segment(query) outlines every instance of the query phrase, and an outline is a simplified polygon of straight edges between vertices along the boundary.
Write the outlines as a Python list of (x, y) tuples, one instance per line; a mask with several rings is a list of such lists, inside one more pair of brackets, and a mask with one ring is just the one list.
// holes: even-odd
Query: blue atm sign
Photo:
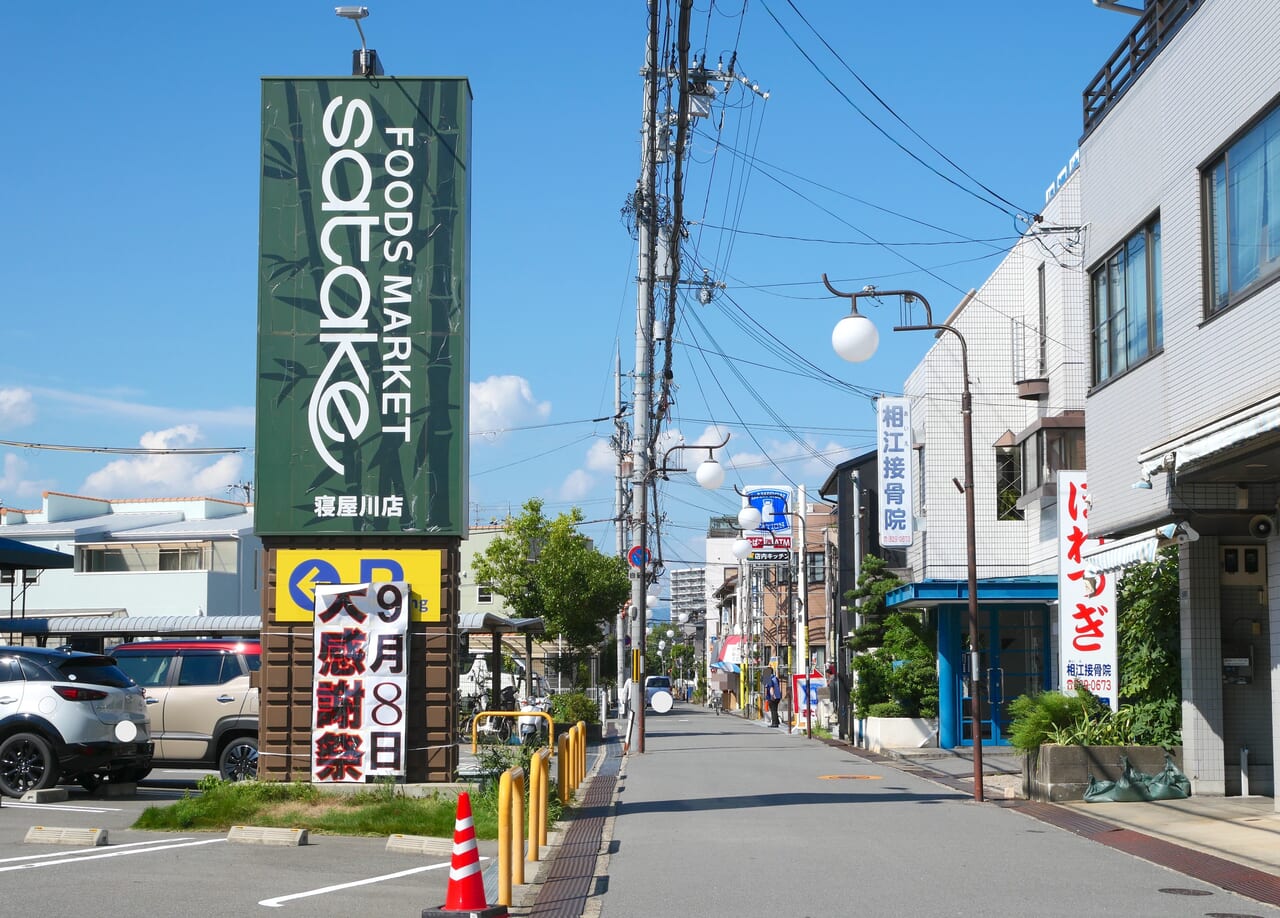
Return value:
[(347, 584), (394, 581), (406, 581), (410, 587), (410, 621), (440, 621), (442, 578), (442, 553), (437, 550), (286, 550), (277, 551), (276, 621), (285, 622), (310, 622), (314, 620), (315, 588), (317, 584)]

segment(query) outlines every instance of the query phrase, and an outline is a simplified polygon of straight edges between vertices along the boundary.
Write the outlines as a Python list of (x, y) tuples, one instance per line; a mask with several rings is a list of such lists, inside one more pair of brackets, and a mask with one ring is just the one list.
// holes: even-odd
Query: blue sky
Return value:
[[(708, 516), (737, 510), (733, 485), (822, 484), (834, 463), (872, 448), (871, 392), (896, 392), (932, 338), (892, 332), (897, 306), (871, 310), (881, 328), (881, 351), (865, 365), (844, 364), (830, 350), (830, 329), (848, 309), (821, 287), (824, 271), (842, 289), (906, 287), (923, 292), (940, 318), (993, 270), (1078, 144), (1082, 90), (1136, 20), (1080, 1), (959, 3), (947, 0), (888, 3), (811, 0), (696, 0), (692, 53), (735, 63), (757, 90), (737, 83), (698, 126), (687, 162), (685, 278), (708, 274), (725, 286), (707, 307), (686, 296), (675, 333), (671, 434), (697, 444), (733, 435), (724, 457), (729, 479), (718, 493), (703, 492), (680, 474), (663, 486), (663, 552), (668, 568), (697, 562)], [(12, 74), (0, 166), (5, 177), (3, 320), (5, 352), (0, 368), (0, 440), (103, 448), (247, 447), (224, 455), (121, 455), (0, 446), (0, 502), (32, 509), (48, 489), (106, 497), (230, 496), (226, 486), (253, 478), (260, 76), (347, 74), (359, 35), (328, 3), (287, 1), (242, 5), (142, 1), (124, 6), (98, 3), (16, 4), (5, 14), (8, 33), (25, 66)], [(646, 10), (645, 0), (571, 4), (376, 2), (363, 30), (390, 75), (466, 75), (474, 92), (471, 319), (471, 520), (485, 524), (540, 496), (552, 513), (579, 506), (589, 521), (613, 516), (611, 420), (615, 352), (629, 374), (635, 353), (635, 244), (621, 213), (638, 176)], [(611, 523), (584, 527), (607, 550), (615, 545)]]

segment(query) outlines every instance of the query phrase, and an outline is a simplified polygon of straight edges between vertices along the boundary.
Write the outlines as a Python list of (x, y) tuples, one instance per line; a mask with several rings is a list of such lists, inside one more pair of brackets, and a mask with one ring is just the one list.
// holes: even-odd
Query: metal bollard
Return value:
[(502, 774), (499, 781), (498, 905), (512, 906), (512, 886), (524, 884), (523, 832), (524, 818), (524, 770), (514, 766)]
[(549, 789), (550, 747), (542, 747), (532, 755), (529, 796), (529, 831), (527, 860), (537, 862), (540, 858), (540, 847), (547, 845), (549, 809)]
[(1241, 795), (1247, 797), (1250, 795), (1248, 765), (1249, 750), (1247, 746), (1240, 749), (1240, 767), (1241, 789)]
[(570, 730), (559, 737), (557, 749), (558, 779), (558, 792), (561, 803), (565, 804), (569, 801), (572, 792), (570, 788), (570, 761), (569, 746)]

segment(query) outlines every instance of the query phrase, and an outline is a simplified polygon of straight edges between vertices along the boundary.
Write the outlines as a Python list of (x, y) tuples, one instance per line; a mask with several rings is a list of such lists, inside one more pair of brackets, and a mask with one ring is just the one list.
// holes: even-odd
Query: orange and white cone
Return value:
[(486, 899), (469, 796), (467, 792), (461, 792), (458, 798), (451, 865), (445, 905), (438, 909), (424, 909), (421, 918), (434, 918), (465, 913), (476, 918), (506, 918), (508, 911), (505, 906), (489, 906)]

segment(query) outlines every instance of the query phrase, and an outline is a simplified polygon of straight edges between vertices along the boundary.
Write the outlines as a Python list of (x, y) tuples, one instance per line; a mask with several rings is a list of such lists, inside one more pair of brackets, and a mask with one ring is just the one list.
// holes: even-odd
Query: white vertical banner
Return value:
[(1059, 471), (1057, 485), (1058, 519), (1060, 685), (1062, 692), (1071, 693), (1081, 684), (1115, 710), (1118, 706), (1119, 679), (1117, 641), (1118, 621), (1114, 578), (1107, 573), (1090, 569), (1084, 561), (1083, 550), (1100, 543), (1087, 539), (1089, 502), (1085, 471)]
[(914, 527), (912, 437), (909, 399), (900, 397), (882, 397), (877, 400), (877, 439), (879, 466), (878, 480), (879, 508), (879, 538), (882, 546), (897, 548), (908, 547), (912, 544)]
[(376, 777), (404, 775), (409, 608), (410, 588), (406, 581), (315, 586), (312, 777), (315, 783), (362, 783)]

